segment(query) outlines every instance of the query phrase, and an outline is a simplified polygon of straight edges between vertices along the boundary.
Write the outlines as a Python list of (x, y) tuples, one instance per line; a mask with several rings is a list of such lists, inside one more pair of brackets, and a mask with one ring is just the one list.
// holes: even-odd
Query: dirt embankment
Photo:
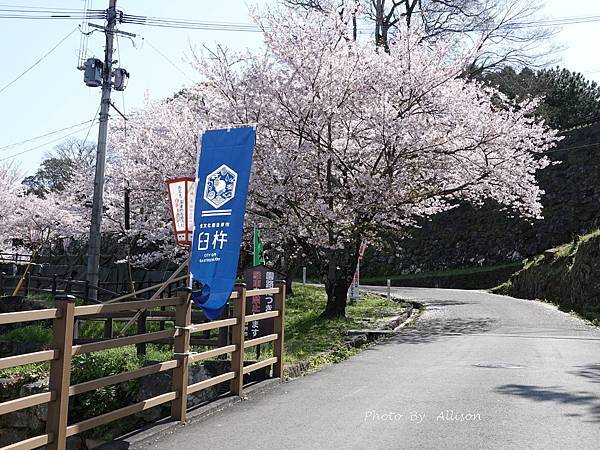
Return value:
[(572, 242), (546, 251), (542, 254), (528, 261), (523, 269), (513, 275), (508, 282), (496, 288), (495, 292), (522, 298), (547, 300), (559, 304), (561, 308), (568, 311), (573, 310), (589, 317), (600, 317), (600, 229), (580, 237)]

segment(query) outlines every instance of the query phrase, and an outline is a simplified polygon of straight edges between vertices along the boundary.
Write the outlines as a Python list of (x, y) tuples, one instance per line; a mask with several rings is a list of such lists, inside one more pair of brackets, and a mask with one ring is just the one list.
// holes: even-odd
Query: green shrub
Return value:
[(25, 383), (39, 380), (48, 376), (49, 368), (48, 363), (36, 363), (32, 364), (10, 368), (0, 370), (0, 378), (7, 378), (17, 376)]
[(43, 345), (50, 344), (52, 340), (52, 329), (38, 324), (34, 325), (31, 325), (15, 329), (2, 334), (0, 337), (0, 341), (11, 342), (23, 342)]
[[(129, 346), (75, 356), (72, 361), (71, 384), (77, 384), (136, 369), (140, 367), (134, 346)], [(109, 386), (76, 396), (69, 414), (76, 421), (83, 420), (118, 409), (132, 403), (137, 385), (137, 381), (132, 381), (119, 385)]]
[(71, 377), (72, 384), (80, 383), (134, 369), (140, 367), (134, 346), (127, 346), (96, 352), (79, 355), (73, 357)]

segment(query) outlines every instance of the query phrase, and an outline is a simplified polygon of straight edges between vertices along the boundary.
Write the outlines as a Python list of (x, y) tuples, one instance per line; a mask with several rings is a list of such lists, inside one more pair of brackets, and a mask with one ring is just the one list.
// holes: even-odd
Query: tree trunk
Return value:
[(327, 300), (326, 308), (320, 316), (327, 319), (344, 318), (347, 300), (347, 294), (350, 282), (349, 282), (341, 277), (335, 280), (327, 280), (326, 286)]
[(327, 305), (321, 317), (329, 319), (345, 317), (346, 304), (347, 300), (347, 293), (354, 276), (355, 271), (358, 260), (358, 249), (360, 241), (350, 249), (336, 250), (330, 255), (328, 263), (328, 269), (325, 281), (325, 287), (327, 295)]
[(295, 271), (296, 268), (292, 269), (294, 270), (289, 270), (287, 271), (285, 279), (286, 283), (286, 295), (288, 296), (292, 296), (293, 294), (293, 290), (292, 283), (296, 270)]

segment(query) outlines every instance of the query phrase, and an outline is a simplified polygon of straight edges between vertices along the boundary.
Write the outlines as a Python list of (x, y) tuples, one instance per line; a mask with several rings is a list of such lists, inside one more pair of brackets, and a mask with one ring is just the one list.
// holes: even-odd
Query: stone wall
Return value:
[(583, 313), (587, 312), (600, 314), (600, 231), (596, 231), (568, 244), (547, 251), (531, 260), (522, 270), (513, 275), (507, 283), (497, 289), (498, 293), (505, 294), (520, 298), (549, 300), (558, 304), (566, 311), (574, 310)]
[(567, 242), (600, 224), (600, 145), (600, 123), (589, 127), (571, 131), (559, 145), (558, 150), (547, 155), (556, 163), (541, 171), (537, 176), (540, 186), (545, 192), (542, 198), (544, 220), (529, 221), (509, 215), (497, 204), (489, 203), (480, 208), (464, 205), (421, 222), (419, 229), (411, 230), (409, 239), (390, 239), (388, 253), (393, 256), (385, 260), (374, 260), (372, 272), (379, 273), (383, 270), (389, 273), (411, 273), (417, 271), (445, 270), (449, 268), (483, 266), (522, 260), (542, 252), (547, 248)]

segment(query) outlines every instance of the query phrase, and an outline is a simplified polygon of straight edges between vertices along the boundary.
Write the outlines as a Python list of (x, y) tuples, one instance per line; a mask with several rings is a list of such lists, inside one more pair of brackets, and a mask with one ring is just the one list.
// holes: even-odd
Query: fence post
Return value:
[(89, 302), (90, 295), (90, 284), (89, 280), (86, 279), (85, 283), (84, 292), (85, 301), (86, 303)]
[(103, 334), (104, 338), (109, 339), (113, 338), (113, 325), (114, 323), (112, 318), (106, 318), (104, 322), (104, 327)]
[[(25, 274), (25, 297), (27, 297), (29, 296), (30, 288), (30, 274), (28, 270)], [(18, 296), (18, 291), (17, 294)]]
[(4, 280), (5, 272), (0, 272), (0, 296), (4, 296)]
[(391, 301), (391, 280), (389, 279), (387, 279), (387, 300), (390, 301)]
[[(137, 334), (145, 334), (147, 330), (146, 324), (147, 318), (147, 311), (142, 311), (137, 320)], [(136, 344), (137, 356), (140, 357), (144, 357), (146, 354), (146, 343), (139, 343), (141, 344)]]
[[(220, 327), (218, 330), (218, 346), (220, 347), (228, 345), (230, 340), (228, 327)], [(225, 307), (221, 316), (220, 319), (225, 319), (229, 318), (229, 306), (228, 306), (226, 307)], [(236, 317), (235, 314), (234, 317)]]
[[(165, 330), (165, 320), (160, 320), (159, 325), (159, 330), (161, 331)], [(164, 306), (160, 308), (161, 314), (165, 312), (166, 310), (166, 306), (165, 308)], [(165, 299), (164, 295), (163, 296), (161, 293), (161, 297)], [(164, 315), (163, 316), (164, 318)], [(164, 292), (163, 293), (164, 294)]]
[(173, 376), (172, 380), (173, 391), (177, 392), (177, 398), (171, 402), (171, 417), (182, 422), (186, 420), (187, 398), (189, 356), (190, 346), (190, 331), (188, 327), (191, 325), (191, 312), (192, 310), (190, 296), (191, 289), (187, 288), (180, 288), (178, 291), (178, 297), (182, 299), (183, 303), (176, 305), (175, 322), (175, 326), (176, 334), (174, 338), (174, 350), (175, 356), (179, 361), (179, 365), (173, 369)]
[(238, 295), (233, 304), (233, 317), (237, 318), (237, 324), (232, 327), (232, 336), (231, 343), (236, 346), (236, 350), (231, 353), (231, 369), (235, 374), (235, 378), (231, 380), (230, 389), (233, 394), (243, 397), (243, 377), (244, 357), (245, 325), (246, 297), (246, 283), (236, 284), (236, 291)]
[(49, 390), (56, 392), (56, 399), (48, 404), (48, 417), (45, 432), (53, 434), (53, 441), (46, 448), (52, 450), (64, 450), (66, 446), (66, 436), (69, 398), (70, 375), (72, 355), (75, 297), (70, 295), (56, 295), (55, 300), (56, 306), (60, 313), (58, 318), (54, 319), (53, 326), (53, 349), (58, 352), (58, 357), (50, 362)]
[(279, 292), (275, 296), (275, 303), (279, 308), (279, 316), (274, 319), (274, 333), (278, 334), (278, 339), (273, 344), (273, 353), (277, 360), (273, 367), (273, 377), (284, 379), (284, 358), (285, 354), (284, 345), (285, 317), (286, 282), (285, 280), (277, 280), (275, 286), (279, 288)]
[(53, 274), (52, 283), (52, 295), (55, 296), (56, 296), (57, 292), (57, 274)]

